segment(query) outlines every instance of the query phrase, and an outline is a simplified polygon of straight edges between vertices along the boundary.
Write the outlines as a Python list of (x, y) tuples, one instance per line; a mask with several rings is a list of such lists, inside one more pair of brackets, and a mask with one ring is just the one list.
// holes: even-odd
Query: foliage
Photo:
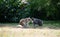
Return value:
[[(31, 8), (30, 6), (31, 10), (31, 15), (34, 17), (43, 19), (48, 20), (58, 20), (59, 18), (59, 13), (60, 7), (59, 9), (60, 3), (60, 1), (58, 0), (32, 0), (34, 1), (30, 0), (29, 1), (30, 4)], [(58, 5), (58, 3), (59, 3), (59, 4)]]
[(21, 18), (32, 17), (33, 17), (45, 20), (60, 20), (60, 10), (59, 12), (60, 8), (60, 0), (28, 0), (24, 1), (20, 0), (0, 0), (0, 22), (18, 22)]
[(20, 20), (22, 18), (28, 17), (29, 15), (28, 11), (29, 13), (29, 7), (26, 6), (30, 6), (26, 3), (21, 2), (21, 0), (0, 0), (0, 22), (4, 21), (4, 22), (6, 21), (11, 22), (11, 21), (15, 22), (13, 21), (18, 22), (18, 20)]

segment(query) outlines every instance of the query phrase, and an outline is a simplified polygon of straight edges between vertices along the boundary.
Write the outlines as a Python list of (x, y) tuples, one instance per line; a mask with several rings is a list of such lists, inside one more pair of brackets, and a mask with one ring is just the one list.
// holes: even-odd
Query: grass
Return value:
[(60, 21), (44, 21), (44, 23), (43, 27), (47, 27), (55, 29), (60, 29)]
[[(40, 28), (32, 29), (34, 28), (26, 28), (28, 29), (24, 28), (16, 28), (16, 25), (18, 25), (18, 23), (0, 23), (0, 25), (4, 26), (2, 27), (0, 27), (0, 37), (60, 37), (60, 22), (58, 21), (44, 21), (44, 23), (42, 27), (43, 28), (38, 29)], [(12, 27), (11, 28), (11, 26), (12, 26)]]
[[(50, 29), (25, 29), (19, 28), (15, 28), (3, 27), (1, 31), (0, 32), (0, 37), (60, 37), (60, 30)], [(0, 27), (0, 29), (1, 29), (1, 28)]]
[[(43, 28), (46, 27), (56, 29), (60, 29), (60, 21), (44, 21), (43, 24), (42, 28), (43, 26)], [(13, 27), (18, 25), (18, 23), (0, 23), (0, 26), (12, 26)], [(29, 26), (34, 26), (32, 24)]]

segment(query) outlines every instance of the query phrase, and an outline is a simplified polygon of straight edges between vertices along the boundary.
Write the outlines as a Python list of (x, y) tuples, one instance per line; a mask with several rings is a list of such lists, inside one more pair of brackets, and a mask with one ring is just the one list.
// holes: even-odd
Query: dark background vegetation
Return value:
[(60, 0), (27, 0), (24, 2), (21, 1), (23, 0), (0, 0), (0, 22), (19, 22), (19, 21), (21, 18), (32, 17), (38, 18), (44, 20), (60, 20)]

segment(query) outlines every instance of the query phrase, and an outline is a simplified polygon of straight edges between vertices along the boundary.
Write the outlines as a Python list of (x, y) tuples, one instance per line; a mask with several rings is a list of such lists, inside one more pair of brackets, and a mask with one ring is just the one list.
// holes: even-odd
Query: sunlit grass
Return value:
[[(3, 27), (0, 27), (0, 37), (60, 37), (60, 22), (54, 21), (44, 21), (42, 28), (43, 26), (42, 30), (41, 28), (39, 29), (40, 28), (33, 29), (35, 28), (26, 28), (28, 29), (22, 28), (16, 28), (16, 25), (18, 25), (18, 23), (0, 23), (0, 25), (3, 25)], [(12, 27), (11, 28), (11, 26), (12, 26)]]
[(15, 28), (3, 27), (1, 31), (0, 32), (0, 36), (5, 37), (60, 37), (60, 30), (50, 29), (25, 29), (19, 28)]

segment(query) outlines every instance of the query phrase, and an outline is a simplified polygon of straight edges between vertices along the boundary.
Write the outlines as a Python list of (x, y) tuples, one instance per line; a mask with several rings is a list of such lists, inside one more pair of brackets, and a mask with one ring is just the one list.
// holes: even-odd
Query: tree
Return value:
[(28, 17), (29, 15), (29, 7), (26, 6), (29, 6), (27, 3), (21, 2), (23, 0), (0, 0), (0, 21), (3, 22), (3, 21), (6, 22), (4, 21), (11, 22), (17, 22), (22, 18)]
[(46, 11), (45, 7), (47, 6), (47, 2), (49, 5), (49, 0), (35, 0), (31, 1), (33, 0), (28, 0), (28, 1), (30, 4), (31, 11), (30, 14), (31, 12), (31, 17), (42, 18), (40, 19), (45, 19), (46, 15)]

